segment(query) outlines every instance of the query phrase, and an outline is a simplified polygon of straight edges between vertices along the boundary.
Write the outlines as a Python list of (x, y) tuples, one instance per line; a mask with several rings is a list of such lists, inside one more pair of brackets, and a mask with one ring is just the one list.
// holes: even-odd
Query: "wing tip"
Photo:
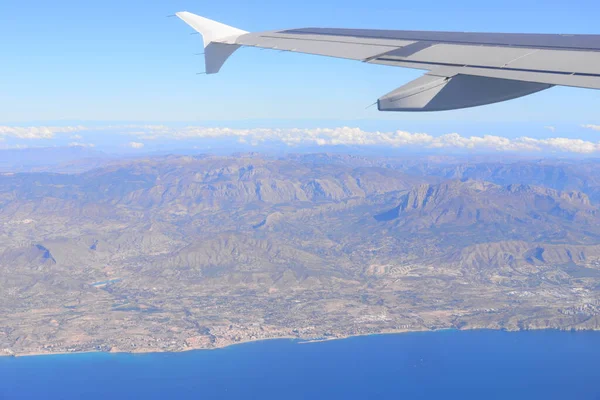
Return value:
[(187, 11), (181, 11), (174, 14), (203, 36), (205, 49), (210, 43), (223, 40), (226, 44), (234, 44), (236, 38), (249, 32), (197, 15)]
[(182, 11), (174, 14), (202, 35), (205, 51), (205, 74), (213, 74), (217, 73), (228, 58), (239, 47), (236, 43), (237, 38), (247, 33), (246, 31), (206, 18), (186, 11)]

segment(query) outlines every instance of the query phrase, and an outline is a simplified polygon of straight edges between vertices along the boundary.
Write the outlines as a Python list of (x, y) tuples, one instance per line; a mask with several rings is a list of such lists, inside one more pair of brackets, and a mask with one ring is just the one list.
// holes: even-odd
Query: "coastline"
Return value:
[(192, 351), (203, 351), (220, 350), (225, 349), (239, 345), (277, 340), (288, 340), (297, 341), (298, 344), (311, 344), (362, 337), (389, 335), (400, 335), (410, 333), (432, 333), (448, 331), (462, 332), (475, 331), (520, 332), (547, 331), (572, 332), (600, 332), (600, 329), (571, 329), (549, 328), (510, 330), (490, 328), (482, 328), (479, 327), (463, 329), (451, 328), (389, 331), (381, 332), (329, 337), (323, 338), (305, 338), (294, 336), (285, 336), (266, 338), (244, 340), (215, 347), (191, 347), (176, 351), (157, 351), (153, 349), (134, 351), (89, 351), (67, 352), (58, 352), (46, 353), (36, 352), (17, 354), (0, 354), (0, 358), (19, 358), (28, 357), (51, 356), (94, 354), (113, 354), (117, 355), (122, 354), (135, 355), (158, 354), (169, 354), (186, 353)]
[(0, 354), (0, 358), (12, 358), (33, 357), (44, 356), (67, 355), (98, 354), (116, 354), (114, 355), (123, 354), (135, 355), (154, 354), (171, 354), (184, 353), (192, 351), (205, 351), (218, 350), (232, 347), (237, 345), (241, 345), (255, 342), (259, 342), (275, 340), (303, 340), (295, 336), (281, 336), (283, 337), (278, 337), (254, 339), (250, 339), (232, 343), (216, 347), (191, 347), (183, 349), (179, 351), (165, 351), (147, 350), (143, 349), (139, 351), (92, 351), (64, 352), (58, 352), (44, 353), (36, 352), (16, 354)]

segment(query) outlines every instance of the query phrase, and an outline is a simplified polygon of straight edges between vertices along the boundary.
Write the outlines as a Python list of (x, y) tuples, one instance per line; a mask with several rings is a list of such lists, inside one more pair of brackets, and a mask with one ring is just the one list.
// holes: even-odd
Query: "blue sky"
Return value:
[(238, 51), (217, 76), (195, 75), (204, 68), (202, 58), (193, 54), (201, 50), (201, 38), (182, 22), (167, 15), (186, 10), (250, 31), (311, 26), (402, 29), (560, 33), (598, 33), (599, 1), (585, 0), (536, 2), (531, 0), (492, 2), (467, 0), (414, 2), (381, 0), (376, 3), (352, 0), (290, 2), (286, 1), (251, 2), (238, 0), (224, 2), (172, 1), (124, 1), (106, 0), (101, 2), (21, 0), (3, 0), (0, 6), (0, 47), (2, 51), (0, 103), (0, 125), (97, 124), (120, 122), (185, 124), (237, 127), (319, 127), (354, 126), (369, 130), (405, 130), (439, 135), (454, 132), (466, 135), (485, 135), (546, 137), (560, 136), (598, 141), (599, 131), (581, 128), (581, 124), (600, 124), (600, 91), (566, 88), (557, 88), (510, 102), (470, 109), (436, 113), (379, 113), (376, 108), (364, 109), (380, 96), (418, 76), (422, 72), (321, 57), (245, 49)]

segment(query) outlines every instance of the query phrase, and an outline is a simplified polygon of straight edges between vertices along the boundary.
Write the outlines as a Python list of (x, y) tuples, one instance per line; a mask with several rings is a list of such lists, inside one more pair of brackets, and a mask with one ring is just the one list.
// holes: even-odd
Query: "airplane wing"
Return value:
[(246, 46), (311, 54), (356, 60), (368, 63), (427, 70), (425, 75), (381, 97), (378, 101), (379, 111), (438, 111), (471, 107), (514, 99), (550, 88), (556, 85), (600, 89), (600, 35), (520, 34), (380, 30), (360, 29), (306, 28), (251, 33), (187, 12), (175, 14), (202, 35), (204, 39), (206, 74), (217, 73), (228, 58), (241, 46)]

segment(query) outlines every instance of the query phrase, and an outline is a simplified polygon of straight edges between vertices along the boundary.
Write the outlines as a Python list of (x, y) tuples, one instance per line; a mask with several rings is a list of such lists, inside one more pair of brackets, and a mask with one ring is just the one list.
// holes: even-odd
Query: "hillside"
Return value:
[(0, 347), (17, 353), (98, 350), (144, 351), (215, 347), (250, 339), (289, 336), (311, 338), (381, 332), (445, 328), (562, 329), (598, 329), (600, 310), (600, 210), (596, 195), (600, 193), (593, 160), (579, 163), (524, 161), (506, 163), (440, 158), (411, 159), (375, 158), (323, 154), (270, 157), (254, 154), (231, 157), (204, 156), (172, 156), (113, 161), (99, 168), (71, 174), (6, 172), (0, 175), (0, 339)]

